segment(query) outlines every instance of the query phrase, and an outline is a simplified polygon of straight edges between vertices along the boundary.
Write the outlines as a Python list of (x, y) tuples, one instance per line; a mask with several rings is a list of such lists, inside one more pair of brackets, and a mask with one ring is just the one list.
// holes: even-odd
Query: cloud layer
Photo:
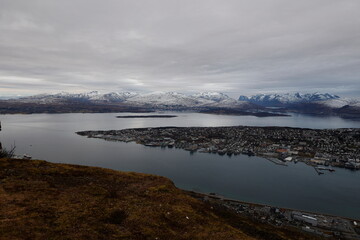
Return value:
[(0, 95), (26, 95), (43, 92), (96, 90), (105, 91), (178, 91), (182, 92), (209, 91), (221, 91), (233, 96), (263, 92), (312, 91), (325, 91), (342, 95), (359, 95), (360, 89), (360, 0), (314, 0), (296, 1), (280, 0), (196, 0), (162, 0), (140, 1), (108, 0), (104, 1), (86, 0), (59, 1), (39, 0), (28, 1), (0, 0)]

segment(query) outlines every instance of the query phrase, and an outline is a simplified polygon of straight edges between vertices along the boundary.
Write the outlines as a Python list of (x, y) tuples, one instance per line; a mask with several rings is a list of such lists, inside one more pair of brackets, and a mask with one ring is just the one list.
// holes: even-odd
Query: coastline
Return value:
[(223, 209), (196, 199), (177, 187), (167, 178), (154, 175), (131, 172), (116, 171), (109, 169), (68, 164), (52, 163), (40, 160), (0, 159), (0, 174), (2, 181), (0, 188), (0, 202), (2, 207), (0, 211), (0, 231), (5, 239), (24, 239), (25, 235), (28, 239), (50, 239), (58, 237), (60, 231), (62, 238), (77, 239), (117, 239), (121, 238), (130, 239), (209, 239), (213, 240), (228, 239), (250, 240), (261, 239), (275, 239), (288, 240), (296, 236), (296, 239), (323, 239), (317, 235), (286, 226), (278, 228), (271, 225), (235, 215), (229, 210)]
[(302, 212), (308, 214), (317, 215), (321, 215), (325, 216), (330, 217), (345, 219), (351, 221), (355, 221), (360, 223), (360, 218), (358, 219), (329, 214), (318, 212), (309, 211), (298, 209), (283, 207), (276, 206), (267, 204), (264, 204), (252, 202), (243, 201), (231, 198), (228, 198), (216, 193), (207, 193), (189, 190), (187, 190), (181, 189), (184, 191), (191, 195), (192, 195), (199, 198), (203, 198), (203, 199), (207, 197), (214, 200), (218, 200), (220, 202), (232, 202), (241, 204), (250, 205), (261, 207), (268, 207), (282, 209), (288, 211), (297, 211)]
[[(86, 136), (90, 138), (98, 138), (111, 141), (130, 142), (135, 142), (149, 147), (178, 148), (191, 152), (212, 153), (223, 155), (235, 155), (244, 154), (250, 156), (257, 156), (265, 158), (274, 163), (280, 165), (286, 165), (286, 162), (296, 161), (301, 161), (312, 167), (323, 166), (324, 170), (335, 171), (332, 169), (326, 169), (325, 167), (335, 167), (346, 168), (354, 170), (360, 170), (360, 166), (359, 151), (356, 146), (360, 143), (357, 136), (360, 135), (360, 129), (356, 128), (328, 129), (315, 129), (282, 127), (230, 126), (228, 127), (167, 127), (145, 128), (138, 128), (118, 130), (96, 131), (81, 131), (76, 133), (81, 136)], [(322, 169), (316, 169), (318, 174), (323, 174)]]

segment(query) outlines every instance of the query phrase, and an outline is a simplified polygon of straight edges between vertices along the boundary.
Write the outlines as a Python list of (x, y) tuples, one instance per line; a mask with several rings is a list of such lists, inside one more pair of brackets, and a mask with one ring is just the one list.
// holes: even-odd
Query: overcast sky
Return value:
[(73, 92), (97, 90), (102, 92), (119, 91), (176, 91), (186, 93), (202, 91), (222, 91), (234, 97), (264, 92), (328, 92), (346, 96), (360, 96), (360, 0), (354, 0), (208, 0), (75, 0), (0, 0), (0, 96), (15, 95), (28, 95), (40, 93), (66, 91)]

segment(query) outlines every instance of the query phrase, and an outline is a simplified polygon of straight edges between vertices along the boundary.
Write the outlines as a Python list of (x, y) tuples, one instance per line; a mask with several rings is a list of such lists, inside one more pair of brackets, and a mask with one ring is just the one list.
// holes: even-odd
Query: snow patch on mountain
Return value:
[(91, 100), (96, 101), (115, 102), (123, 102), (130, 98), (137, 96), (139, 94), (132, 92), (110, 92), (112, 93), (100, 94), (96, 95), (89, 98)]
[(244, 101), (239, 101), (232, 98), (223, 93), (215, 92), (204, 92), (188, 95), (176, 92), (154, 92), (142, 94), (131, 92), (114, 92), (102, 94), (97, 91), (91, 91), (93, 92), (79, 93), (68, 93), (64, 92), (53, 94), (44, 94), (21, 98), (16, 101), (46, 104), (47, 103), (62, 103), (70, 100), (73, 101), (100, 103), (122, 103), (137, 106), (160, 107), (187, 107), (191, 108), (196, 107), (221, 107), (232, 108), (249, 107), (249, 103)]
[(173, 92), (154, 92), (152, 93), (144, 94), (128, 99), (126, 103), (141, 105), (154, 106), (159, 107), (164, 106), (168, 106), (191, 107), (189, 108), (198, 107), (211, 107), (234, 108), (249, 107), (249, 102), (239, 101), (231, 98), (225, 94), (221, 93), (213, 92), (204, 92), (191, 95), (186, 95), (181, 93)]
[(274, 94), (262, 94), (254, 95), (249, 97), (245, 96), (240, 96), (239, 99), (241, 101), (246, 101), (262, 105), (268, 106), (275, 105), (288, 104), (301, 103), (321, 101), (325, 101), (331, 99), (339, 99), (340, 97), (336, 95), (334, 95), (327, 93), (317, 93), (319, 92), (302, 94), (303, 93), (296, 93)]
[(54, 94), (42, 94), (26, 97), (19, 98), (19, 101), (23, 102), (32, 103), (40, 103), (44, 104), (49, 103), (59, 103), (70, 100), (84, 101), (97, 102), (123, 102), (130, 98), (138, 95), (137, 93), (129, 92), (114, 92), (103, 94), (97, 91), (90, 91), (92, 92), (78, 93), (72, 93), (62, 92)]
[(197, 98), (209, 100), (213, 101), (218, 102), (226, 100), (229, 100), (230, 98), (229, 96), (223, 93), (217, 92), (199, 92), (201, 93), (193, 94), (192, 97)]
[(332, 99), (324, 101), (318, 102), (316, 103), (322, 104), (328, 107), (333, 108), (340, 108), (346, 106), (356, 107), (360, 107), (360, 100), (356, 99), (342, 98), (338, 99)]
[(173, 92), (153, 92), (151, 93), (138, 95), (127, 100), (126, 102), (129, 103), (140, 105), (164, 106), (177, 106), (192, 107), (205, 104), (207, 103), (211, 103), (212, 101), (204, 99), (196, 98), (181, 93)]

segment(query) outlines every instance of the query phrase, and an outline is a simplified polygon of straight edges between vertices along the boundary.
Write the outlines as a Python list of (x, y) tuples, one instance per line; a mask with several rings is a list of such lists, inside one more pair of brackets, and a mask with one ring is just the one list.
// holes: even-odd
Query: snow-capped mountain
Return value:
[(98, 103), (122, 103), (127, 105), (165, 108), (170, 107), (181, 107), (185, 108), (187, 107), (191, 108), (196, 107), (221, 107), (234, 108), (249, 107), (249, 102), (239, 101), (232, 98), (223, 93), (213, 92), (205, 92), (188, 95), (176, 92), (154, 92), (142, 94), (131, 92), (114, 92), (102, 94), (97, 91), (91, 91), (93, 92), (81, 93), (67, 93), (63, 92), (55, 94), (44, 94), (21, 98), (17, 100), (21, 102), (46, 104), (47, 103), (64, 103), (70, 101)]
[(138, 105), (162, 106), (174, 106), (191, 107), (209, 103), (211, 102), (208, 100), (199, 99), (191, 97), (181, 93), (173, 92), (152, 92), (154, 93), (141, 94), (132, 98), (129, 99), (125, 102)]
[(189, 108), (200, 107), (233, 108), (258, 108), (259, 106), (283, 106), (288, 107), (292, 105), (307, 104), (314, 104), (328, 108), (340, 108), (345, 106), (349, 106), (359, 108), (359, 100), (340, 98), (339, 96), (326, 93), (320, 93), (306, 94), (296, 93), (292, 94), (288, 93), (284, 94), (260, 94), (248, 97), (244, 96), (240, 96), (238, 101), (232, 98), (223, 93), (215, 92), (203, 92), (190, 95), (186, 95), (182, 93), (174, 92), (153, 92), (149, 93), (119, 92), (101, 93), (96, 91), (81, 93), (68, 93), (64, 92), (53, 94), (43, 94), (20, 98), (15, 100), (8, 100), (26, 103), (49, 104), (59, 103), (60, 104), (71, 101), (87, 103), (106, 103), (115, 104), (120, 103), (132, 106), (141, 106), (159, 108)]
[(189, 108), (198, 107), (217, 107), (236, 108), (247, 107), (250, 105), (246, 102), (240, 101), (233, 99), (222, 93), (212, 92), (207, 92), (194, 94), (189, 96), (181, 93), (173, 92), (155, 92), (151, 93), (145, 94), (140, 94), (134, 97), (127, 99), (126, 103), (130, 104), (137, 105), (160, 107), (191, 107)]
[(119, 92), (101, 93), (97, 91), (83, 93), (68, 93), (64, 92), (53, 94), (43, 94), (15, 99), (1, 100), (12, 107), (15, 106), (20, 108), (19, 112), (41, 113), (44, 112), (74, 112), (79, 111), (104, 112), (123, 111), (124, 109), (151, 110), (193, 110), (197, 111), (226, 108), (254, 112), (267, 110), (263, 107), (281, 107), (283, 108), (275, 111), (287, 111), (310, 114), (323, 115), (335, 115), (348, 118), (360, 118), (360, 99), (356, 99), (340, 98), (339, 96), (326, 93), (300, 94), (302, 93), (289, 94), (260, 94), (248, 97), (244, 96), (240, 96), (238, 100), (231, 98), (225, 94), (216, 92), (204, 92), (191, 95), (175, 92), (155, 92), (147, 93)]
[(130, 98), (134, 97), (138, 95), (138, 93), (130, 92), (113, 92), (109, 93), (103, 94), (98, 94), (95, 96), (88, 98), (91, 100), (96, 101), (115, 102), (123, 102)]
[(346, 118), (360, 118), (360, 99), (340, 98), (339, 96), (327, 93), (320, 93), (316, 92), (311, 94), (307, 93), (307, 94), (296, 93), (292, 94), (288, 93), (284, 94), (260, 94), (248, 97), (244, 96), (240, 96), (239, 99), (240, 100), (266, 107), (282, 107), (293, 112), (320, 115), (333, 115), (340, 116)]
[(90, 91), (92, 92), (78, 93), (70, 93), (64, 92), (53, 94), (41, 94), (27, 97), (23, 97), (18, 100), (22, 102), (35, 103), (40, 103), (44, 104), (49, 103), (60, 103), (66, 101), (73, 100), (78, 101), (101, 102), (124, 102), (129, 98), (133, 97), (137, 95), (137, 93), (129, 92), (114, 92), (103, 94), (97, 91)]
[(304, 94), (300, 93), (296, 93), (274, 94), (262, 94), (254, 95), (249, 97), (245, 96), (240, 96), (239, 99), (241, 101), (246, 101), (250, 102), (264, 106), (279, 106), (291, 104), (304, 103), (309, 103), (323, 101), (338, 99), (340, 98), (339, 96), (330, 94), (328, 93), (324, 93), (324, 94), (316, 92), (317, 93), (308, 93)]
[(223, 93), (215, 92), (200, 92), (202, 93), (197, 93), (192, 95), (192, 97), (200, 99), (204, 99), (213, 101), (218, 102), (231, 99), (229, 96)]
[(316, 103), (321, 104), (331, 108), (341, 108), (345, 106), (355, 107), (360, 108), (360, 100), (358, 99), (342, 98), (338, 98), (340, 99), (331, 99), (319, 102)]

